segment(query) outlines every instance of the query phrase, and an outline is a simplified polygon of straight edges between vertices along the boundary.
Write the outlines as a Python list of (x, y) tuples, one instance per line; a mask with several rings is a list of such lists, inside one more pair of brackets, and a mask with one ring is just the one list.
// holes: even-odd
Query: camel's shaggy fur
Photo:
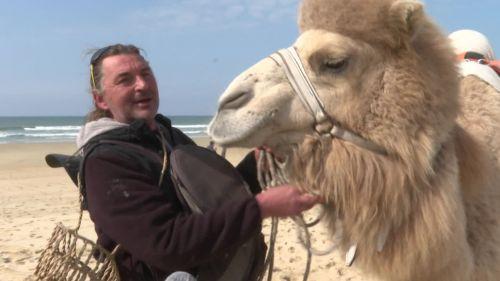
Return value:
[[(330, 217), (332, 229), (336, 218), (340, 218), (344, 231), (343, 241), (344, 248), (356, 242), (360, 245), (359, 264), (385, 280), (498, 280), (500, 275), (500, 195), (498, 158), (500, 123), (500, 100), (495, 90), (476, 78), (467, 78), (462, 81), (462, 95), (456, 99), (453, 79), (441, 80), (443, 73), (455, 74), (449, 64), (453, 61), (446, 52), (447, 44), (436, 40), (435, 27), (423, 25), (407, 42), (414, 44), (418, 58), (430, 61), (420, 66), (434, 67), (440, 64), (439, 74), (429, 74), (429, 70), (420, 69), (421, 77), (415, 78), (415, 72), (401, 69), (383, 76), (393, 76), (382, 83), (385, 90), (399, 96), (399, 102), (388, 100), (397, 97), (388, 95), (379, 98), (380, 110), (369, 111), (371, 121), (384, 128), (396, 126), (400, 130), (391, 128), (392, 135), (380, 130), (374, 130), (371, 139), (390, 138), (383, 141), (386, 147), (394, 146), (397, 158), (379, 156), (338, 140), (329, 141), (308, 138), (295, 156), (293, 175), (297, 184), (320, 193), (331, 203)], [(390, 25), (384, 27), (380, 17), (391, 17), (372, 8), (378, 5), (384, 11), (388, 1), (370, 1), (370, 8), (362, 11), (359, 17), (349, 16), (360, 11), (337, 1), (313, 1), (305, 1), (301, 15), (300, 29), (321, 28), (354, 34), (373, 45), (379, 45), (391, 52), (395, 49), (405, 53), (398, 60), (405, 65), (413, 65), (408, 61), (416, 56), (407, 53), (405, 43), (398, 40), (398, 31), (390, 32)], [(416, 94), (430, 94), (423, 100), (403, 86), (415, 81), (425, 81), (424, 89), (417, 87)], [(376, 252), (377, 238), (389, 228), (386, 245), (381, 253)], [(457, 100), (462, 103), (462, 113), (458, 119), (458, 124), (450, 126), (455, 109)], [(450, 60), (441, 64), (434, 61), (436, 56)], [(412, 113), (401, 114), (397, 112), (397, 108), (405, 108)], [(327, 16), (333, 10), (338, 18)], [(415, 101), (434, 103), (416, 105)], [(428, 50), (418, 49), (419, 44)], [(394, 114), (395, 118), (386, 118)], [(369, 131), (362, 128), (360, 132)]]
[[(377, 154), (342, 140), (315, 136), (311, 128), (313, 121), (297, 100), (280, 68), (265, 59), (235, 79), (221, 100), (221, 107), (210, 128), (212, 136), (227, 145), (256, 146), (266, 144), (277, 149), (281, 146), (297, 147), (291, 160), (290, 173), (293, 182), (307, 191), (320, 194), (327, 205), (330, 229), (334, 232), (339, 224), (343, 232), (341, 245), (344, 250), (356, 242), (358, 246), (356, 264), (367, 273), (388, 281), (453, 281), (458, 280), (491, 281), (500, 279), (500, 101), (500, 96), (486, 84), (473, 77), (467, 77), (460, 82), (449, 42), (423, 12), (421, 4), (412, 1), (378, 0), (305, 0), (301, 6), (299, 24), (302, 33), (295, 45), (329, 115), (344, 127), (385, 148), (387, 155)], [(327, 61), (349, 58), (349, 65), (341, 72), (332, 73), (324, 70)], [(387, 232), (387, 238), (380, 252), (377, 247)], [(248, 93), (248, 97), (241, 99), (241, 92)]]

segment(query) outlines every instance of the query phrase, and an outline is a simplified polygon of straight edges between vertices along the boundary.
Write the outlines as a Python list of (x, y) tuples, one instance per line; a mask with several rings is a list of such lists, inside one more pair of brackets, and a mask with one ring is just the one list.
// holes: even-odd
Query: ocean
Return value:
[[(55, 142), (71, 142), (75, 141), (77, 134), (84, 122), (84, 117), (74, 116), (59, 116), (55, 117), (0, 117), (0, 144), (11, 143), (32, 143)], [(206, 131), (212, 116), (168, 116), (171, 120), (173, 125), (181, 130), (190, 137), (206, 136)]]

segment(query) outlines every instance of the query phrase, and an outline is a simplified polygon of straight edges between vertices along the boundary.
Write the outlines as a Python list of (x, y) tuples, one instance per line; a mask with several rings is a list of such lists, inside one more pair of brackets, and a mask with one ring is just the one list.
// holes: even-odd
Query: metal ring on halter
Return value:
[(304, 226), (308, 228), (316, 226), (324, 217), (326, 214), (326, 212), (324, 208), (320, 205), (321, 207), (321, 211), (320, 213), (313, 221), (306, 223), (304, 219)]

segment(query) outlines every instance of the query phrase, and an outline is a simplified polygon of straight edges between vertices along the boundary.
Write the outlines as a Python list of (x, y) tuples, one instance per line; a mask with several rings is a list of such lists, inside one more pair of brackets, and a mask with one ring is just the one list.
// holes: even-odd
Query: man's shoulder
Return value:
[(173, 136), (174, 140), (176, 144), (195, 144), (195, 143), (190, 137), (185, 134), (179, 129), (175, 127), (170, 127), (172, 128)]
[(181, 130), (173, 126), (172, 127), (171, 121), (170, 119), (160, 114), (156, 115), (156, 119), (167, 131), (167, 133), (171, 135), (171, 141), (173, 141), (172, 145), (185, 144), (195, 144), (195, 142)]
[[(140, 145), (125, 141), (117, 140), (102, 140), (90, 144), (83, 150), (85, 158), (104, 157), (109, 157), (123, 159), (129, 159), (133, 158), (137, 156), (138, 152), (142, 147)], [(131, 148), (138, 147), (135, 149)]]

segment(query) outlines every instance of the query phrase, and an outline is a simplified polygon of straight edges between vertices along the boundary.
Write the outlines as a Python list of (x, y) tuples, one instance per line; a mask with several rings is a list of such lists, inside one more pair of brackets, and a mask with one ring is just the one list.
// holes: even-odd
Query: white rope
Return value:
[[(275, 186), (286, 184), (289, 180), (284, 169), (286, 164), (275, 159), (272, 154), (262, 149), (259, 149), (259, 157), (257, 160), (257, 177), (262, 190), (266, 190)], [(306, 281), (309, 275), (312, 258), (312, 254), (317, 256), (330, 254), (332, 252), (336, 249), (336, 245), (333, 245), (325, 250), (318, 250), (312, 247), (311, 236), (308, 229), (318, 223), (324, 215), (324, 210), (323, 210), (319, 217), (310, 223), (306, 223), (302, 215), (292, 217), (293, 221), (297, 224), (298, 236), (300, 242), (307, 252), (307, 262), (303, 280)], [(268, 269), (268, 281), (272, 279), (273, 264), (274, 256), (274, 247), (278, 230), (278, 219), (274, 217), (272, 219), (270, 239), (268, 252), (265, 263), (265, 270)], [(259, 280), (263, 279), (264, 275), (263, 273)]]

